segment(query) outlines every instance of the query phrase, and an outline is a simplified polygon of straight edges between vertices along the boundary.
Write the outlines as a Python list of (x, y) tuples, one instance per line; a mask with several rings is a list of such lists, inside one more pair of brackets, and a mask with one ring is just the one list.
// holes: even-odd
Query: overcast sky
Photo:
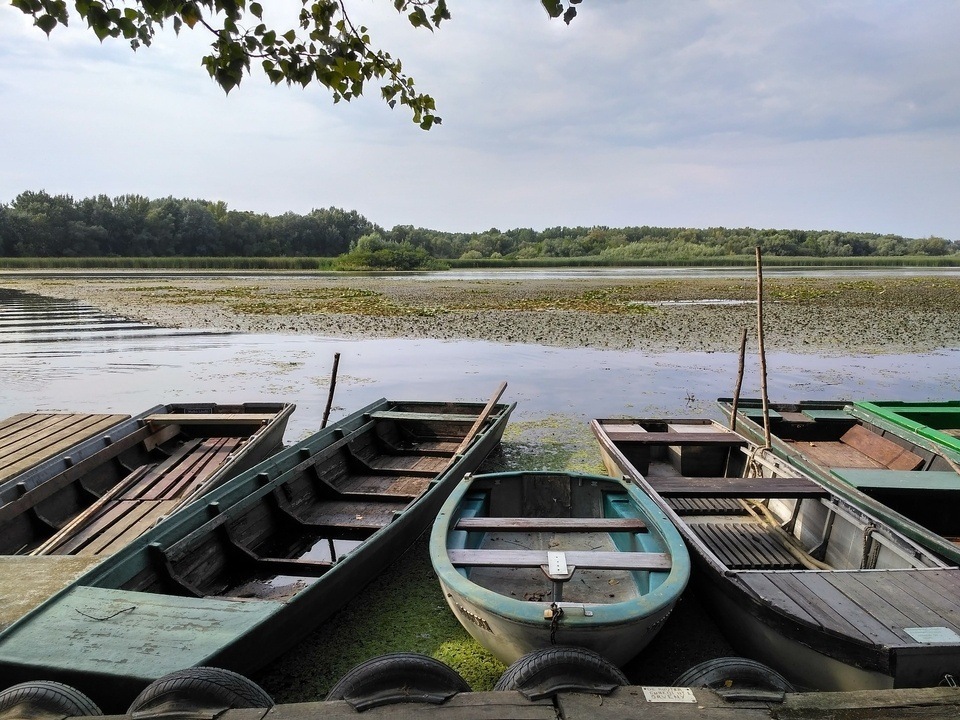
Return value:
[[(0, 202), (9, 203), (24, 189), (75, 196), (138, 194), (224, 200), (231, 209), (280, 214), (334, 206), (356, 211), (388, 229), (399, 223), (450, 231), (585, 225), (832, 229), (960, 239), (960, 7), (956, 0), (728, 0), (584, 0), (572, 25), (548, 19), (538, 0), (448, 0), (454, 17), (435, 34), (411, 28), (387, 0), (347, 0), (357, 20), (368, 24), (374, 42), (400, 58), (420, 89), (434, 96), (444, 124), (426, 133), (413, 124), (405, 108), (387, 109), (373, 85), (361, 99), (335, 105), (324, 89), (275, 86), (253, 76), (226, 97), (199, 64), (208, 39), (198, 30), (166, 35), (134, 54), (122, 40), (100, 44), (78, 19), (46, 38), (22, 13), (0, 0)], [(268, 14), (275, 6), (296, 0), (261, 0)]]

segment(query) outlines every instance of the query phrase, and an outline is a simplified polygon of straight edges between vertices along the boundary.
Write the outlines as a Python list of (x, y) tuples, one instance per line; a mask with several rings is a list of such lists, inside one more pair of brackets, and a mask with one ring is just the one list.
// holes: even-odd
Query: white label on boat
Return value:
[(951, 629), (946, 627), (914, 627), (910, 628), (904, 628), (904, 631), (917, 641), (927, 643), (955, 643), (960, 641), (960, 635)]
[(547, 551), (549, 574), (551, 577), (556, 576), (564, 576), (569, 573), (564, 551)]
[(692, 689), (687, 687), (681, 687), (643, 686), (642, 691), (647, 702), (664, 703), (696, 703), (697, 701)]

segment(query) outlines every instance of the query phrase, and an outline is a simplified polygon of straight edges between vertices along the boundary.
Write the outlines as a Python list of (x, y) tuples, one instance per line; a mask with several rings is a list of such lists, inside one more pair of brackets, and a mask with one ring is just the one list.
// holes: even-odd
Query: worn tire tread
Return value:
[(346, 673), (328, 692), (325, 700), (341, 700), (360, 699), (393, 690), (398, 691), (393, 702), (402, 702), (406, 694), (414, 695), (416, 690), (435, 692), (440, 689), (453, 693), (470, 691), (470, 686), (458, 672), (444, 663), (429, 656), (411, 652), (397, 652), (378, 656), (358, 664)]
[(629, 681), (619, 668), (596, 652), (580, 647), (555, 646), (526, 654), (510, 665), (497, 682), (494, 689), (498, 691), (511, 690), (521, 690), (543, 678), (564, 670), (585, 671), (594, 674), (607, 680), (616, 685), (628, 685)]
[(173, 672), (160, 678), (149, 685), (133, 700), (128, 711), (129, 715), (150, 705), (170, 700), (190, 700), (195, 698), (199, 700), (213, 700), (227, 705), (232, 708), (272, 708), (274, 703), (271, 697), (255, 683), (244, 676), (222, 668), (204, 667), (193, 667)]
[(52, 681), (31, 681), (12, 686), (0, 692), (0, 712), (25, 704), (64, 713), (71, 716), (94, 716), (103, 714), (99, 707), (83, 693), (68, 685)]
[(718, 688), (729, 683), (740, 683), (753, 687), (761, 687), (771, 690), (789, 692), (795, 691), (794, 686), (778, 672), (763, 664), (747, 658), (731, 656), (712, 659), (695, 665), (676, 678), (673, 685), (679, 687), (699, 687)]

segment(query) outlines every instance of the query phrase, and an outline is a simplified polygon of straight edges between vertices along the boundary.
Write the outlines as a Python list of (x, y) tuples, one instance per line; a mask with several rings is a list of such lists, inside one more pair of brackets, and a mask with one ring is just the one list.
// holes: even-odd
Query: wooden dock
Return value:
[[(442, 704), (408, 703), (384, 705), (359, 712), (345, 701), (318, 702), (278, 705), (270, 709), (236, 709), (218, 715), (213, 708), (184, 717), (216, 717), (220, 720), (396, 720), (569, 720), (763, 720), (865, 720), (938, 720), (960, 717), (960, 688), (953, 687), (832, 693), (806, 693), (772, 694), (762, 700), (747, 695), (723, 694), (707, 689), (668, 688), (626, 686), (606, 696), (581, 693), (561, 693), (552, 699), (528, 700), (519, 691), (459, 693)], [(140, 711), (138, 720), (162, 716)]]

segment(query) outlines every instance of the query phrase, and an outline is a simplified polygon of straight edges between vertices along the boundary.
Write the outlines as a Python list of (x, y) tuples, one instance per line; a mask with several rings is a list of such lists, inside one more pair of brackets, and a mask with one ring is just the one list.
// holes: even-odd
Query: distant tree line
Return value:
[(77, 200), (67, 195), (50, 195), (43, 191), (21, 193), (11, 204), (0, 204), (0, 258), (139, 257), (338, 257), (337, 266), (347, 269), (385, 268), (406, 269), (441, 266), (444, 260), (540, 260), (592, 257), (612, 263), (634, 264), (666, 258), (690, 260), (750, 255), (758, 245), (765, 255), (826, 258), (960, 255), (960, 242), (937, 237), (907, 238), (898, 235), (825, 231), (760, 229), (628, 227), (556, 227), (538, 231), (526, 228), (503, 231), (494, 228), (480, 233), (450, 233), (403, 225), (385, 231), (356, 212), (335, 208), (315, 209), (304, 216), (290, 212), (275, 216), (229, 209), (224, 202), (174, 198), (150, 199), (136, 194), (112, 198), (103, 195)]

